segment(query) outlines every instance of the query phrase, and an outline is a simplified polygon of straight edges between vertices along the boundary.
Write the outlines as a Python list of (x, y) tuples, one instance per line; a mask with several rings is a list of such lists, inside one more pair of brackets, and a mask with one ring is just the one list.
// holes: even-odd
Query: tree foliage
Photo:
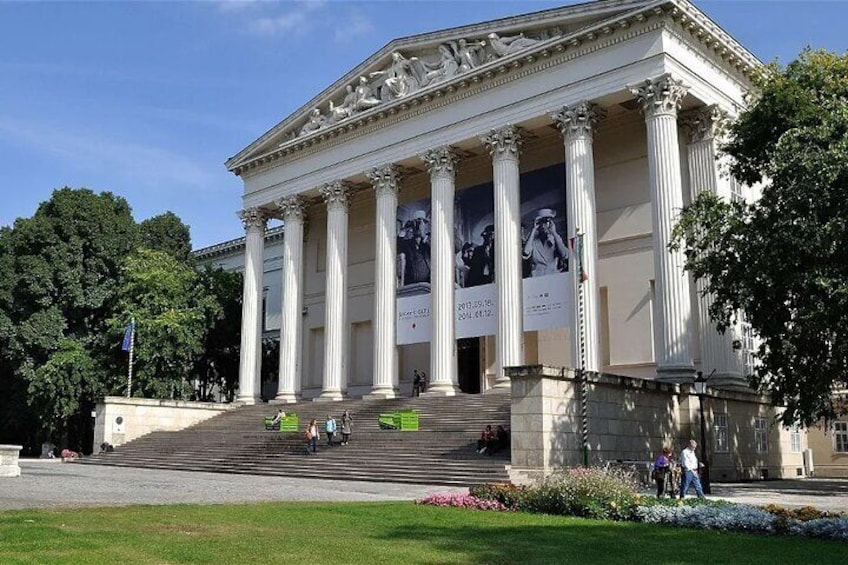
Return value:
[(189, 262), (191, 258), (191, 247), (190, 228), (177, 216), (169, 211), (143, 221), (139, 224), (139, 245), (145, 248), (163, 252), (170, 255), (180, 262)]
[(731, 173), (746, 184), (762, 183), (762, 198), (749, 206), (726, 202), (704, 193), (683, 212), (675, 231), (674, 245), (685, 250), (687, 268), (695, 277), (708, 279), (707, 291), (715, 296), (710, 316), (726, 329), (740, 310), (762, 341), (757, 353), (758, 365), (750, 379), (752, 385), (769, 392), (776, 404), (786, 406), (783, 422), (809, 424), (836, 416), (834, 389), (848, 386), (848, 159), (848, 55), (806, 51), (784, 69), (771, 64), (757, 80), (757, 94), (751, 106), (732, 124), (726, 151), (732, 158)]
[(222, 376), (234, 388), (237, 373), (238, 337), (240, 287), (231, 276), (199, 273), (192, 266), (188, 228), (174, 214), (166, 213), (136, 225), (127, 201), (108, 192), (98, 194), (86, 189), (63, 188), (54, 192), (51, 199), (41, 204), (32, 218), (18, 219), (12, 228), (0, 228), (0, 438), (0, 442), (25, 442), (33, 446), (47, 439), (78, 449), (88, 447), (85, 435), (90, 432), (90, 406), (100, 396), (126, 392), (126, 354), (120, 351), (122, 330), (132, 315), (137, 319), (137, 394), (162, 398), (195, 396), (188, 385), (205, 377), (196, 370), (211, 345)]

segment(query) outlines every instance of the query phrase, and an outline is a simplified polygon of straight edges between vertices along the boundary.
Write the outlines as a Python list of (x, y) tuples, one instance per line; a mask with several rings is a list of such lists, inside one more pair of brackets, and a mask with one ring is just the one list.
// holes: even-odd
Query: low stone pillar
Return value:
[(580, 445), (580, 420), (579, 399), (575, 385), (574, 370), (540, 365), (505, 367), (505, 373), (511, 381), (511, 455), (510, 480), (517, 484), (533, 482), (561, 468), (581, 464)]
[(0, 477), (17, 477), (21, 475), (21, 470), (18, 464), (19, 457), (19, 453), (23, 448), (23, 446), (17, 445), (0, 445)]

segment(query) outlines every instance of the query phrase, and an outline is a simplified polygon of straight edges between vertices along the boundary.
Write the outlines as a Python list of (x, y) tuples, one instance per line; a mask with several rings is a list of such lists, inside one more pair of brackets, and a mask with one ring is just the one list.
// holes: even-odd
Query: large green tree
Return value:
[(16, 220), (13, 228), (4, 230), (0, 236), (0, 356), (3, 363), (0, 376), (5, 381), (4, 388), (16, 394), (26, 391), (27, 406), (34, 412), (22, 416), (9, 399), (4, 399), (3, 411), (11, 413), (20, 424), (31, 425), (34, 420), (38, 430), (13, 430), (27, 438), (33, 434), (58, 440), (64, 436), (78, 445), (84, 432), (68, 418), (110, 387), (109, 367), (101, 355), (108, 343), (107, 320), (112, 316), (112, 305), (121, 263), (135, 245), (136, 227), (127, 201), (112, 194), (65, 188), (53, 193), (51, 199), (41, 204), (32, 218)]
[(142, 221), (139, 225), (139, 245), (148, 249), (165, 252), (181, 262), (191, 262), (191, 240), (189, 227), (177, 216), (169, 211)]
[(685, 249), (687, 269), (696, 277), (708, 280), (707, 291), (715, 296), (710, 315), (725, 330), (741, 311), (761, 340), (754, 374), (749, 376), (752, 385), (770, 393), (775, 404), (786, 406), (783, 422), (809, 424), (834, 417), (840, 409), (833, 390), (848, 385), (848, 55), (806, 51), (786, 67), (771, 64), (759, 75), (752, 103), (730, 127), (729, 140), (724, 149), (732, 157), (731, 173), (746, 185), (762, 185), (762, 198), (750, 205), (722, 201), (704, 193), (683, 212), (675, 231), (675, 246)]
[(118, 305), (118, 315), (112, 322), (112, 332), (117, 338), (130, 316), (136, 320), (136, 336), (133, 390), (135, 396), (159, 398), (185, 398), (193, 396), (192, 370), (203, 351), (207, 334), (216, 319), (221, 316), (221, 307), (216, 298), (204, 287), (200, 272), (164, 252), (140, 248), (125, 261), (122, 271)]

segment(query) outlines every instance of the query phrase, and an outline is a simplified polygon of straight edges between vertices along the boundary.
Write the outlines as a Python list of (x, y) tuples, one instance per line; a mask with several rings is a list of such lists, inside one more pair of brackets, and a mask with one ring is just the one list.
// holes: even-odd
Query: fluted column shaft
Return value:
[[(727, 119), (726, 114), (715, 106), (708, 106), (687, 112), (681, 115), (681, 122), (688, 136), (687, 156), (690, 184), (693, 199), (703, 192), (720, 195), (716, 142), (716, 137), (722, 129)], [(708, 312), (714, 300), (714, 295), (705, 292), (708, 285), (707, 279), (698, 279), (696, 282), (699, 329), (701, 348), (701, 368), (705, 373), (716, 371), (710, 382), (722, 385), (721, 381), (738, 380), (745, 385), (732, 345), (733, 336), (731, 331), (719, 334)]]
[(454, 207), (456, 154), (448, 147), (442, 147), (427, 152), (422, 158), (427, 165), (431, 176), (431, 222), (431, 291), (432, 305), (431, 309), (432, 331), (430, 359), (430, 383), (427, 393), (450, 395), (458, 393), (454, 306)]
[(513, 125), (493, 131), (481, 139), (488, 149), (493, 161), (494, 210), (495, 214), (495, 279), (497, 294), (497, 329), (496, 342), (497, 370), (495, 388), (505, 388), (511, 385), (504, 372), (504, 367), (524, 365), (523, 344), (523, 301), (521, 257), (520, 210), (520, 181), (519, 158), (522, 136), (521, 130)]
[(659, 303), (659, 334), (657, 358), (658, 379), (683, 382), (691, 380), (695, 373), (690, 343), (691, 303), (688, 274), (683, 270), (684, 258), (682, 251), (668, 251), (674, 222), (683, 205), (677, 114), (681, 102), (687, 90), (679, 81), (667, 74), (631, 88), (643, 104), (647, 129), (649, 178), (654, 239), (655, 285)]
[(552, 116), (563, 135), (565, 152), (566, 195), (569, 238), (575, 237), (578, 232), (583, 233), (583, 269), (587, 280), (582, 280), (576, 256), (572, 253), (570, 259), (571, 279), (575, 297), (583, 284), (583, 336), (581, 340), (579, 313), (575, 306), (572, 322), (572, 356), (576, 366), (595, 373), (602, 370), (600, 334), (598, 259), (598, 237), (596, 225), (596, 210), (593, 145), (593, 132), (595, 124), (604, 114), (603, 110), (587, 102), (582, 102), (571, 107), (565, 107)]
[(299, 197), (293, 196), (279, 200), (277, 204), (281, 211), (285, 230), (283, 245), (283, 254), (282, 317), (280, 337), (279, 374), (278, 390), (274, 402), (296, 402), (300, 395), (302, 378), (301, 373), (303, 286), (303, 262), (304, 210), (303, 203)]
[(243, 210), (239, 213), (246, 230), (245, 263), (243, 285), (243, 302), (239, 378), (239, 390), (237, 401), (249, 404), (255, 404), (261, 401), (260, 379), (261, 369), (261, 304), (263, 288), (264, 236), (267, 219), (265, 213), (257, 208)]
[(371, 397), (386, 398), (395, 398), (398, 394), (398, 380), (396, 334), (396, 246), (396, 224), (399, 182), (399, 172), (397, 166), (389, 165), (373, 170), (368, 174), (376, 193), (376, 238), (374, 321), (374, 371)]
[(340, 182), (335, 182), (320, 188), (327, 205), (327, 252), (326, 275), (324, 353), (324, 369), (322, 390), (319, 400), (342, 400), (342, 385), (345, 378), (347, 359), (346, 347), (347, 343), (347, 254), (348, 232), (348, 187)]

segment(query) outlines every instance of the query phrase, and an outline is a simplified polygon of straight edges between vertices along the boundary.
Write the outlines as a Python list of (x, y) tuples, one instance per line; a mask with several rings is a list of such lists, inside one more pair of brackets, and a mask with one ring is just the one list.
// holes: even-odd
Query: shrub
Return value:
[(456, 507), (483, 510), (505, 511), (509, 509), (498, 501), (482, 499), (472, 495), (450, 493), (448, 494), (435, 494), (416, 500), (416, 504), (431, 505), (443, 507)]
[(775, 531), (776, 518), (768, 512), (760, 508), (743, 504), (727, 504), (717, 505), (709, 504), (691, 505), (681, 504), (676, 506), (657, 505), (651, 506), (639, 506), (635, 512), (637, 519), (647, 523), (659, 523), (713, 530), (770, 533)]
[(813, 519), (805, 521), (790, 519), (788, 523), (788, 532), (794, 535), (827, 539), (834, 540), (848, 541), (848, 517), (837, 517), (833, 518), (825, 518)]
[(518, 486), (510, 483), (495, 483), (472, 486), (469, 490), (470, 495), (483, 499), (490, 500), (494, 500), (499, 502), (509, 509), (514, 510), (524, 510), (526, 506), (524, 502), (528, 491), (527, 487)]

